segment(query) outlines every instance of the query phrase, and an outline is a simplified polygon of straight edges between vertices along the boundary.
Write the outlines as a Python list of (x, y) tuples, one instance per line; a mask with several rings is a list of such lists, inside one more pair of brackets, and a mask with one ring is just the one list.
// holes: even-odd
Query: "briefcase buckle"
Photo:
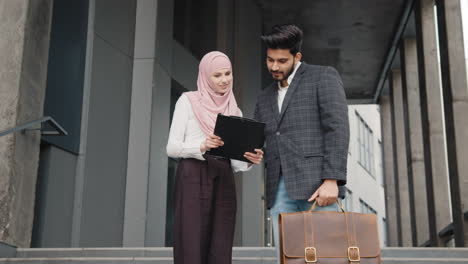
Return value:
[[(358, 247), (348, 247), (348, 258), (350, 262), (360, 262), (360, 252)], [(356, 255), (351, 255), (351, 251), (354, 250), (356, 250)]]
[[(317, 262), (317, 258), (316, 249), (315, 247), (306, 247), (305, 250), (305, 262), (308, 263), (315, 263)], [(312, 260), (311, 258), (310, 260), (308, 255), (311, 253), (313, 256)]]

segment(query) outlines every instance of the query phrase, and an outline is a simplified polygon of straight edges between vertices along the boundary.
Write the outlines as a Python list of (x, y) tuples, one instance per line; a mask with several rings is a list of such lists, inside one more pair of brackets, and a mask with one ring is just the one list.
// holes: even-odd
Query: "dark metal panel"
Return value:
[(62, 125), (69, 135), (65, 137), (54, 137), (46, 136), (42, 139), (58, 147), (71, 152), (77, 154), (79, 150), (80, 138), (82, 105), (87, 33), (88, 9), (89, 0), (71, 0), (69, 1), (54, 1), (49, 56), (47, 83), (44, 111), (44, 115), (53, 117), (58, 123)]

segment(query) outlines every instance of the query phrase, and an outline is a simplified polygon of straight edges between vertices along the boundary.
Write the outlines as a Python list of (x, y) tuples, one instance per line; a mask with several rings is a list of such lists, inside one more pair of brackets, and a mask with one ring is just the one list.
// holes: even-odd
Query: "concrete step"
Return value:
[[(26, 258), (34, 257), (38, 258), (57, 257), (144, 257), (172, 257), (172, 248), (167, 247), (155, 248), (144, 247), (146, 248), (17, 248), (16, 257)], [(382, 257), (389, 258), (468, 258), (468, 248), (386, 248), (382, 250)], [(276, 257), (275, 248), (260, 247), (235, 247), (233, 250), (233, 257)]]
[(446, 258), (382, 258), (382, 264), (442, 264), (468, 264), (468, 259), (464, 258), (460, 259), (461, 258), (444, 259)]
[[(173, 264), (172, 258), (146, 257), (141, 258), (137, 257), (135, 258), (20, 258), (0, 259), (0, 264), (45, 264), (84, 264), (82, 263), (91, 264)], [(276, 258), (247, 257), (237, 257), (232, 260), (232, 264), (276, 264)]]
[(397, 248), (387, 247), (382, 250), (382, 257), (385, 258), (439, 258), (456, 259), (460, 259), (464, 258), (468, 259), (468, 248), (420, 248), (415, 247), (413, 248)]
[[(25, 258), (55, 258), (60, 257), (64, 258), (83, 257), (111, 257), (115, 258), (122, 257), (160, 257), (164, 258), (173, 257), (172, 248), (166, 247), (156, 248), (147, 247), (143, 248), (21, 248), (17, 249), (16, 257)], [(276, 253), (274, 248), (260, 247), (233, 247), (233, 257), (276, 257)]]
[[(27, 264), (95, 264), (141, 264), (145, 263), (164, 264), (172, 264), (172, 248), (35, 248), (31, 249), (19, 248), (17, 251), (16, 258), (0, 258), (0, 264), (22, 263)], [(447, 264), (451, 263), (456, 264), (461, 263), (468, 264), (468, 248), (386, 248), (382, 250), (382, 260), (383, 264)], [(233, 264), (276, 264), (276, 253), (274, 248), (256, 247), (237, 247), (233, 249)]]
[[(135, 257), (137, 258), (20, 258), (0, 259), (0, 264), (45, 264), (107, 264), (173, 264), (172, 258), (156, 258), (146, 257), (141, 258)], [(382, 258), (382, 264), (452, 264), (468, 264), (468, 259), (464, 258), (462, 259), (454, 258), (450, 259), (440, 258)], [(235, 257), (232, 262), (234, 264), (276, 264), (276, 258), (246, 257)]]

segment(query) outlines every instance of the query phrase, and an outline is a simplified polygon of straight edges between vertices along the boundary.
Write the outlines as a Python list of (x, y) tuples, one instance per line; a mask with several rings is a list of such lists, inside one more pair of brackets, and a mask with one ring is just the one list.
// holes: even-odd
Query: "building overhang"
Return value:
[(385, 80), (398, 50), (400, 38), (404, 33), (415, 0), (363, 0), (359, 1), (339, 0), (314, 1), (306, 0), (287, 1), (273, 0), (257, 0), (263, 14), (263, 32), (268, 32), (272, 26), (277, 24), (294, 23), (302, 27), (304, 32), (303, 53), (303, 60), (312, 64), (327, 65), (335, 67), (340, 73), (344, 83), (349, 104), (360, 103), (378, 103), (385, 86)]

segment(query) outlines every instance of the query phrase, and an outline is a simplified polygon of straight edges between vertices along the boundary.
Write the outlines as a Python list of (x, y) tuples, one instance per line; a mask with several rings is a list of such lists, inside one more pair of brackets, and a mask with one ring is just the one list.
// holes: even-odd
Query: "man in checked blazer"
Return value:
[(273, 221), (275, 242), (278, 246), (278, 214), (285, 212), (304, 211), (310, 209), (313, 200), (317, 200), (318, 210), (337, 210), (336, 199), (344, 197), (344, 187), (346, 180), (347, 157), (349, 142), (349, 127), (346, 97), (340, 76), (333, 67), (310, 65), (301, 61), (302, 30), (294, 25), (274, 26), (272, 32), (261, 37), (267, 48), (267, 67), (275, 81), (263, 90), (257, 99), (254, 119), (266, 123), (265, 132), (266, 139), (265, 154), (265, 163), (267, 172), (266, 185), (267, 206), (270, 210)]

